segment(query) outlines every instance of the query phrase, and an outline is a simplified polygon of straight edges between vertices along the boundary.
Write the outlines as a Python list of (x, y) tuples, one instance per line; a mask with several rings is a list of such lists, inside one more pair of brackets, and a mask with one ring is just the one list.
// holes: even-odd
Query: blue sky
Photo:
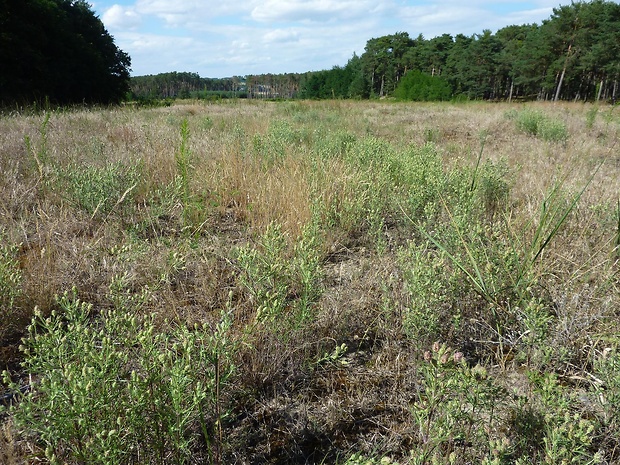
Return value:
[(400, 31), (407, 32), (414, 38), (421, 34), (428, 39), (445, 33), (470, 35), (488, 29), (494, 32), (505, 26), (515, 24), (540, 23), (551, 15), (553, 8), (571, 0), (542, 0), (523, 2), (474, 0), (441, 0), (436, 2), (403, 0), (90, 0), (94, 11), (99, 16), (119, 47), (132, 57), (133, 76), (174, 71), (196, 72), (203, 77), (228, 77), (236, 75), (295, 72), (329, 69), (336, 65), (345, 65), (353, 53), (362, 54), (367, 40)]

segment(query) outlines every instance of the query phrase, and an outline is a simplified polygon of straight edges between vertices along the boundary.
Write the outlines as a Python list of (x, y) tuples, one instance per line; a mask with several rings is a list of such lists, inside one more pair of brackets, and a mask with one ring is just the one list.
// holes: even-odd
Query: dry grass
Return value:
[[(434, 310), (443, 326), (435, 334), (487, 367), (504, 389), (525, 393), (532, 386), (522, 372), (555, 373), (575, 393), (597, 394), (591, 375), (595, 358), (618, 344), (618, 214), (620, 159), (617, 154), (620, 118), (615, 108), (601, 106), (591, 125), (586, 117), (593, 106), (580, 104), (527, 105), (565, 124), (569, 137), (565, 142), (551, 142), (519, 132), (513, 118), (524, 106), (503, 104), (396, 104), (388, 102), (228, 102), (211, 104), (180, 102), (168, 108), (90, 110), (46, 115), (0, 117), (0, 236), (16, 248), (15, 258), (21, 278), (19, 293), (10, 309), (11, 325), (0, 329), (0, 366), (20, 377), (18, 342), (36, 306), (47, 314), (57, 306), (55, 296), (75, 287), (79, 296), (99, 309), (113, 307), (119, 296), (135, 298), (147, 289), (145, 301), (133, 310), (157, 315), (161, 323), (216, 322), (222, 309), (233, 310), (236, 337), (245, 342), (238, 355), (238, 375), (226, 396), (231, 411), (224, 424), (227, 439), (222, 450), (227, 463), (343, 463), (354, 451), (377, 457), (389, 455), (406, 461), (410, 450), (423, 447), (410, 410), (413, 401), (425, 396), (420, 365), (429, 346), (406, 332), (406, 320), (413, 298), (401, 252), (424, 238), (406, 215), (406, 195), (371, 184), (386, 179), (376, 166), (355, 165), (338, 153), (371, 136), (389, 142), (396, 152), (432, 142), (447, 172), (470, 177), (484, 140), (483, 162), (505, 163), (510, 194), (504, 206), (481, 216), (484, 231), (508, 231), (507, 244), (532, 242), (545, 197), (561, 182), (564, 204), (587, 184), (584, 194), (532, 269), (532, 288), (526, 292), (544, 302), (553, 322), (540, 344), (557, 350), (550, 354), (528, 352), (527, 360), (514, 358), (529, 333), (522, 325), (523, 301), (501, 301), (513, 313), (507, 333), (499, 335), (485, 315), (491, 310), (467, 284), (456, 266), (446, 261), (445, 272), (454, 276), (443, 290), (450, 297)], [(247, 271), (235, 257), (240, 247), (252, 247), (269, 256), (260, 239), (272, 224), (280, 225), (288, 243), (278, 259), (292, 268), (279, 278), (289, 290), (283, 305), (287, 314), (271, 322), (257, 322), (257, 293), (240, 279)], [(315, 226), (321, 272), (320, 297), (311, 304), (312, 316), (302, 321), (296, 312), (302, 291), (298, 244), (310, 226)], [(4, 417), (0, 437), (0, 462), (25, 463), (29, 447), (12, 426), (10, 417)], [(597, 444), (607, 460), (620, 460), (611, 423), (598, 430)], [(522, 432), (508, 419), (518, 407), (506, 405), (499, 409), (506, 423), (487, 434), (494, 439)], [(184, 180), (176, 161), (182, 141), (182, 121), (188, 120), (189, 172)], [(101, 178), (85, 182), (77, 175), (90, 170)], [(530, 457), (541, 464), (547, 457), (540, 447)], [(88, 209), (88, 189), (93, 190), (97, 207)], [(462, 445), (461, 463), (476, 454)], [(461, 320), (450, 327), (450, 312), (460, 312)], [(583, 405), (583, 418), (599, 414)], [(447, 215), (436, 215), (438, 231)], [(344, 343), (344, 353), (328, 357)], [(436, 199), (439, 211), (449, 201)], [(376, 231), (376, 214), (383, 217)], [(515, 344), (512, 351), (498, 345)], [(185, 182), (190, 196), (182, 195)]]

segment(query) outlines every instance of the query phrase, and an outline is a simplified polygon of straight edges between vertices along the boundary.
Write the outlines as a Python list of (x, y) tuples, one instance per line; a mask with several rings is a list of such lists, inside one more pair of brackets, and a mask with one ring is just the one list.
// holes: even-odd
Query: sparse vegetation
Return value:
[(0, 153), (0, 370), (4, 370), (0, 392), (0, 463), (18, 464), (33, 460), (51, 463), (213, 463), (436, 464), (615, 463), (620, 461), (620, 422), (618, 245), (620, 236), (619, 169), (614, 153), (620, 133), (620, 121), (612, 110), (580, 104), (529, 105), (328, 101), (265, 102), (225, 100), (218, 102), (178, 101), (167, 107), (86, 110), (2, 116)]

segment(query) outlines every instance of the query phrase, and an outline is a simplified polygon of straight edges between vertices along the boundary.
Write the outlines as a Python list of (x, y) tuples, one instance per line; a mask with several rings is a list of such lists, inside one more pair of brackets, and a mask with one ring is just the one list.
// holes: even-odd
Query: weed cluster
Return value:
[(539, 137), (545, 141), (556, 142), (566, 142), (569, 136), (567, 128), (565, 123), (558, 119), (548, 117), (542, 111), (532, 110), (525, 110), (509, 115), (516, 119), (516, 124), (518, 129), (530, 135)]

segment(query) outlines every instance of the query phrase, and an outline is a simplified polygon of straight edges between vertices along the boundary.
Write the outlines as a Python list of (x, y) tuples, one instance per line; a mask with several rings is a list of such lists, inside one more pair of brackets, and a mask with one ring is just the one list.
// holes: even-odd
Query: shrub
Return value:
[[(317, 301), (321, 294), (320, 280), (321, 272), (318, 237), (312, 227), (307, 227), (293, 247), (292, 257), (288, 252), (288, 238), (279, 225), (271, 224), (259, 240), (257, 248), (250, 245), (237, 248), (234, 254), (241, 270), (240, 281), (250, 293), (256, 307), (255, 320), (261, 322), (274, 321), (279, 318), (293, 317), (303, 321), (309, 318), (312, 305)], [(283, 315), (286, 309), (293, 311), (291, 315)], [(297, 299), (290, 299), (293, 294)]]
[(565, 123), (559, 120), (549, 118), (542, 112), (534, 110), (525, 110), (517, 114), (516, 119), (517, 128), (522, 131), (533, 136), (539, 137), (546, 141), (555, 142), (565, 142), (568, 137), (568, 131)]
[(120, 162), (107, 164), (103, 167), (72, 165), (60, 172), (60, 180), (66, 184), (66, 193), (71, 201), (77, 206), (93, 217), (106, 217), (117, 207), (129, 202), (140, 178), (140, 170), (138, 164), (128, 166)]
[(401, 80), (398, 86), (394, 92), (394, 97), (401, 100), (422, 101), (446, 101), (450, 99), (452, 95), (452, 91), (449, 83), (443, 78), (426, 74), (418, 70), (414, 70), (408, 72)]
[[(28, 329), (28, 335), (24, 342), (24, 369), (35, 381), (12, 412), (16, 423), (25, 435), (37, 438), (43, 444), (47, 458), (52, 463), (82, 463), (105, 464), (130, 463), (139, 458), (141, 463), (188, 463), (192, 449), (200, 435), (207, 443), (211, 441), (208, 418), (217, 423), (219, 392), (234, 370), (230, 360), (233, 349), (226, 335), (231, 323), (226, 314), (213, 333), (207, 326), (191, 328), (179, 327), (167, 332), (156, 330), (153, 317), (139, 319), (127, 308), (104, 310), (98, 319), (93, 314), (93, 307), (67, 293), (58, 300), (59, 308), (48, 319), (37, 313)], [(10, 382), (5, 371), (5, 381), (18, 393), (20, 387)]]

